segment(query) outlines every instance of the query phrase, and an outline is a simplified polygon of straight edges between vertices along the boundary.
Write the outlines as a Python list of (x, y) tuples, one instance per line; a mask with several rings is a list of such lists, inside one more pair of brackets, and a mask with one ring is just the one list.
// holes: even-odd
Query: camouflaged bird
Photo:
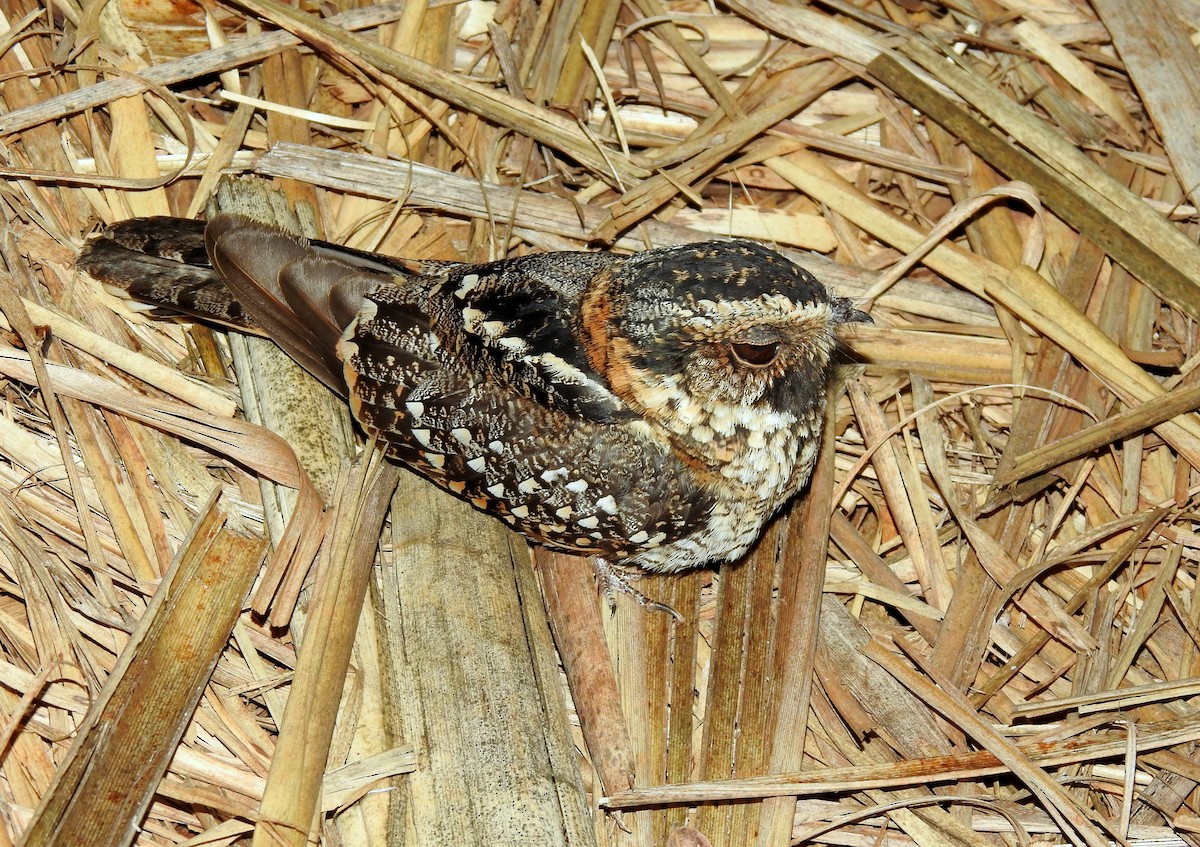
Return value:
[(870, 318), (827, 291), (812, 275), (767, 248), (743, 241), (698, 243), (622, 256), (608, 252), (559, 252), (479, 264), (407, 261), (303, 239), (238, 216), (221, 214), (207, 224), (169, 218), (138, 219), (111, 226), (85, 249), (79, 264), (100, 281), (159, 307), (266, 334), (325, 385), (347, 398), (363, 430), (387, 443), (392, 458), (501, 519), (536, 543), (661, 573), (738, 558), (752, 545), (767, 520), (807, 482), (817, 453), (838, 327)]

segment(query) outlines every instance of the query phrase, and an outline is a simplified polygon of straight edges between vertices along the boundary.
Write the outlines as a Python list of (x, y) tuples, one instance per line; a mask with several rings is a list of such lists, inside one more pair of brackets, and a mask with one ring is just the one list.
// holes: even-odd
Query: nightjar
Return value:
[(807, 482), (817, 452), (838, 328), (869, 317), (826, 290), (813, 276), (767, 248), (743, 241), (697, 243), (622, 256), (608, 252), (559, 252), (479, 264), (407, 261), (303, 239), (238, 216), (221, 214), (207, 224), (171, 218), (134, 219), (110, 227), (85, 249), (79, 265), (100, 281), (159, 307), (267, 335), (324, 384), (345, 397), (365, 432), (386, 442), (392, 458), (501, 519), (536, 543), (661, 573), (737, 558), (753, 544), (767, 519)]

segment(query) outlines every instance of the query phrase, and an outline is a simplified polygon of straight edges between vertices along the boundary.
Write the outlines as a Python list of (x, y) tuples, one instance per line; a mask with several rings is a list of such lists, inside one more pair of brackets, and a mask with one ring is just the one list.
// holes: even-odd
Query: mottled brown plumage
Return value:
[(157, 306), (266, 334), (324, 383), (347, 398), (364, 431), (387, 442), (393, 458), (505, 521), (537, 543), (658, 571), (674, 571), (738, 557), (752, 544), (767, 519), (806, 483), (816, 454), (837, 328), (867, 317), (775, 252), (749, 242), (711, 242), (648, 251), (627, 257), (605, 252), (550, 253), (479, 265), (404, 261), (301, 239), (237, 216), (221, 215), (208, 224), (165, 218), (140, 219), (112, 226), (86, 248), (79, 265), (104, 283)]

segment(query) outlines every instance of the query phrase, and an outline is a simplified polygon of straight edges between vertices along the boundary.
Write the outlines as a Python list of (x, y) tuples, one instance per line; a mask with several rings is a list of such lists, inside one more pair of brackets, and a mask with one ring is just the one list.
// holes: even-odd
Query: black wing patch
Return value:
[(590, 366), (579, 338), (580, 302), (590, 280), (617, 260), (609, 254), (580, 252), (537, 255), (487, 264), (457, 268), (448, 273), (440, 296), (449, 298), (460, 319), (465, 341), (497, 364), (518, 393), (576, 417), (609, 424), (635, 416), (613, 392), (605, 379)]

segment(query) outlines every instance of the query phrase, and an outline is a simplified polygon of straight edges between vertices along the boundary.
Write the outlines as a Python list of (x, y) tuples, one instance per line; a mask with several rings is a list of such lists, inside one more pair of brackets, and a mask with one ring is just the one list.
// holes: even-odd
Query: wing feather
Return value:
[(392, 260), (305, 239), (240, 216), (221, 214), (209, 222), (204, 235), (211, 264), (249, 315), (294, 359), (331, 389), (345, 395), (347, 387), (337, 348), (344, 332), (362, 309), (366, 294), (376, 287), (389, 284), (400, 269)]
[[(348, 394), (357, 369), (380, 384), (391, 377), (401, 387), (429, 369), (466, 367), (495, 390), (529, 399), (577, 419), (608, 423), (631, 419), (632, 414), (589, 363), (580, 339), (579, 305), (591, 279), (620, 259), (605, 253), (555, 253), (477, 265), (398, 259), (303, 238), (239, 215), (219, 214), (206, 224), (169, 218), (139, 219), (112, 226), (88, 247), (80, 263), (104, 282), (126, 289), (129, 295), (169, 309), (268, 335), (301, 365), (337, 393)], [(358, 355), (347, 370), (343, 359)]]
[(465, 343), (477, 348), (481, 356), (490, 360), (517, 393), (578, 418), (607, 423), (630, 419), (633, 415), (589, 363), (580, 336), (580, 304), (589, 282), (618, 259), (610, 254), (578, 252), (537, 255), (483, 265), (458, 267), (447, 273), (442, 296), (449, 298), (448, 311), (456, 312), (455, 323), (461, 325)]

